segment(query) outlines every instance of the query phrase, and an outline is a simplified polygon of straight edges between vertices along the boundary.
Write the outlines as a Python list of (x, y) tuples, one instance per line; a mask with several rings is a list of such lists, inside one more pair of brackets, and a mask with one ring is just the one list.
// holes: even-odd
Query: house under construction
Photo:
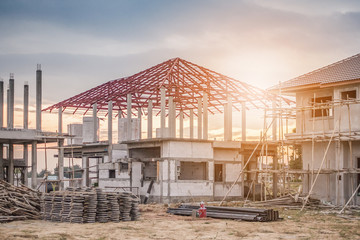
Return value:
[[(243, 170), (257, 170), (261, 148), (258, 141), (246, 141), (246, 110), (254, 108), (264, 109), (273, 105), (290, 104), (288, 100), (179, 58), (174, 58), (131, 76), (110, 81), (45, 109), (45, 111), (59, 111), (59, 129), (63, 128), (61, 122), (63, 110), (83, 114), (83, 124), (68, 126), (69, 133), (72, 137), (65, 148), (65, 157), (82, 158), (83, 186), (89, 186), (96, 183), (102, 188), (112, 191), (118, 189), (129, 189), (143, 197), (149, 196), (152, 201), (167, 202), (194, 199), (208, 200), (221, 199), (225, 196), (232, 198), (242, 196), (249, 191), (262, 193), (257, 174), (249, 172), (245, 174)], [(208, 140), (208, 114), (224, 114), (224, 141)], [(232, 114), (233, 110), (242, 112), (242, 141), (233, 141), (232, 132)], [(99, 115), (108, 117), (108, 141), (101, 142), (98, 135)], [(118, 140), (113, 142), (112, 120), (118, 117)], [(269, 142), (266, 154), (270, 157), (276, 157), (276, 144)], [(147, 118), (147, 130), (143, 131), (141, 122)], [(155, 128), (153, 123), (159, 115), (160, 127)], [(184, 118), (189, 122), (189, 126), (184, 129)], [(141, 132), (146, 132), (147, 138), (142, 137)], [(195, 134), (194, 118), (197, 122)]]
[(353, 56), (282, 83), (269, 90), (273, 92), (296, 97), (296, 108), (276, 108), (271, 112), (284, 121), (290, 117), (296, 117), (296, 132), (285, 134), (286, 139), (282, 139), (283, 147), (287, 144), (301, 144), (303, 164), (303, 192), (322, 200), (338, 205), (351, 204), (360, 205), (360, 94), (360, 53)]

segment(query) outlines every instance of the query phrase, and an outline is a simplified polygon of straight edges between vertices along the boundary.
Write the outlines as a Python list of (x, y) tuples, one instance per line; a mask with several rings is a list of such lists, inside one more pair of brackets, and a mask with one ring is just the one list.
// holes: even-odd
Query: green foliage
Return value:
[[(81, 178), (82, 176), (82, 172), (80, 171), (75, 171), (81, 169), (79, 165), (74, 165), (75, 175), (74, 179), (75, 178)], [(72, 168), (66, 167), (64, 167), (64, 177), (69, 178), (71, 178), (72, 172)], [(57, 176), (58, 174), (58, 167), (56, 167), (55, 166), (54, 171), (53, 175), (50, 171), (47, 171), (49, 177), (50, 176)], [(41, 172), (37, 174), (37, 177), (42, 178), (43, 178), (46, 172), (44, 168)], [(28, 175), (28, 177), (31, 177), (31, 172), (29, 172)]]
[(302, 157), (302, 153), (301, 146), (296, 146), (291, 150), (295, 151), (295, 158), (294, 155), (290, 156), (289, 168), (292, 169), (301, 169), (303, 168)]

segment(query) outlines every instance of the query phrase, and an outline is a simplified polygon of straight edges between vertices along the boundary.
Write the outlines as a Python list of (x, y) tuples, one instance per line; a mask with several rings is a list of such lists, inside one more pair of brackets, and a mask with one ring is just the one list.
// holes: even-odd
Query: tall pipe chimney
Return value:
[(3, 118), (4, 114), (3, 110), (4, 100), (4, 83), (0, 77), (1, 82), (0, 80), (0, 128), (4, 127), (3, 126)]
[(37, 64), (36, 79), (36, 130), (41, 131), (41, 117), (42, 99), (42, 77), (41, 64)]
[(14, 126), (14, 74), (12, 73), (10, 73), (9, 86), (9, 124), (9, 128), (13, 128)]
[(28, 129), (28, 115), (29, 99), (29, 86), (27, 80), (24, 84), (24, 106), (23, 121), (24, 119), (23, 125), (24, 129)]

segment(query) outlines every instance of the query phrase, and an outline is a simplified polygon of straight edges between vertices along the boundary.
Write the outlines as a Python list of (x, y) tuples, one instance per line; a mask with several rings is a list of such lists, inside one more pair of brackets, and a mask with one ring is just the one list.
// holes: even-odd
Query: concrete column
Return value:
[(32, 143), (32, 162), (31, 167), (32, 165), (31, 174), (31, 187), (34, 189), (36, 189), (37, 185), (37, 143), (38, 142), (34, 141)]
[(10, 74), (9, 85), (9, 121), (8, 126), (9, 128), (13, 128), (14, 126), (14, 78), (13, 74)]
[(140, 139), (141, 139), (142, 135), (141, 137), (142, 133), (141, 135), (142, 130), (141, 125), (141, 119), (142, 121), (141, 116), (141, 109), (139, 106), (138, 111), (138, 124), (139, 132), (137, 138)]
[(229, 139), (228, 132), (229, 134), (228, 127), (228, 119), (227, 121), (228, 117), (228, 103), (225, 103), (224, 106), (224, 141), (229, 141)]
[(60, 139), (59, 142), (58, 148), (59, 146), (58, 153), (58, 180), (60, 180), (60, 190), (64, 190), (64, 181), (63, 183), (64, 175), (64, 140)]
[(227, 103), (228, 111), (228, 131), (229, 141), (232, 141), (232, 99), (230, 95), (228, 98), (228, 105)]
[(82, 186), (85, 187), (89, 186), (89, 181), (88, 176), (89, 172), (88, 163), (89, 161), (88, 157), (83, 156), (82, 159), (82, 170), (83, 168), (82, 175)]
[(42, 99), (42, 76), (41, 65), (39, 64), (37, 65), (36, 78), (36, 130), (41, 131), (41, 117)]
[(4, 122), (4, 109), (3, 111), (4, 103), (4, 82), (2, 81), (0, 81), (0, 128), (4, 126), (3, 124)]
[(198, 139), (202, 139), (202, 100), (200, 97), (198, 100)]
[(24, 114), (23, 119), (23, 123), (24, 129), (28, 129), (28, 115), (29, 99), (29, 86), (27, 82), (25, 82), (24, 87), (24, 105), (23, 116)]
[(184, 115), (183, 110), (180, 110), (179, 117), (179, 123), (180, 127), (179, 125), (180, 131), (180, 138), (184, 138), (184, 126), (183, 128)]
[(132, 101), (132, 97), (130, 93), (128, 94), (127, 95), (127, 124), (125, 130), (126, 128), (126, 132), (127, 140), (131, 140), (131, 128), (132, 130), (131, 123), (131, 115)]
[(163, 87), (160, 89), (161, 93), (161, 103), (160, 122), (160, 130), (161, 134), (160, 134), (162, 138), (165, 137), (165, 120), (166, 112), (165, 114), (166, 103), (165, 88)]
[(170, 135), (171, 138), (176, 138), (176, 117), (175, 106), (172, 95), (171, 97), (170, 95), (169, 100), (169, 104), (168, 102), (169, 108), (169, 114), (168, 123)]
[[(64, 175), (64, 140), (60, 139), (59, 138), (58, 147), (58, 180), (60, 181), (59, 190), (64, 190), (64, 181), (63, 183)], [(63, 122), (62, 119), (62, 107), (59, 107), (58, 112), (58, 132), (61, 136), (62, 132), (63, 134), (62, 129)]]
[(92, 105), (93, 109), (93, 141), (94, 143), (98, 141), (98, 129), (97, 112), (97, 103), (95, 103)]
[(14, 154), (13, 143), (11, 142), (9, 142), (9, 157), (8, 174), (8, 181), (10, 184), (14, 184)]
[(58, 133), (61, 134), (62, 134), (62, 122), (63, 124), (62, 119), (62, 107), (59, 107), (58, 112)]
[(193, 109), (190, 109), (190, 120), (189, 118), (190, 124), (189, 122), (190, 128), (190, 139), (193, 139), (194, 137), (194, 116)]
[[(24, 144), (23, 147), (23, 157), (26, 165), (27, 167), (28, 165), (28, 158), (29, 160), (28, 151), (28, 144)], [(28, 168), (26, 167), (25, 170), (24, 174), (25, 174), (24, 179), (25, 181), (24, 183), (27, 187), (28, 185)]]
[(4, 160), (3, 153), (3, 145), (4, 144), (0, 143), (0, 180), (4, 180), (4, 175), (3, 160)]
[(244, 102), (242, 102), (242, 141), (246, 141), (246, 103)]
[(7, 92), (7, 128), (11, 127), (10, 126), (9, 124), (10, 122), (9, 117), (10, 119), (10, 91), (8, 87)]
[(153, 107), (152, 100), (150, 100), (148, 104), (148, 108), (147, 127), (148, 125), (147, 131), (147, 135), (148, 139), (151, 139), (152, 137), (152, 133), (153, 121), (152, 117), (153, 119), (153, 113), (152, 115)]
[(207, 140), (208, 138), (208, 95), (209, 94), (205, 93), (203, 95), (203, 139)]
[(108, 162), (112, 162), (112, 112), (113, 104), (111, 100), (108, 103)]

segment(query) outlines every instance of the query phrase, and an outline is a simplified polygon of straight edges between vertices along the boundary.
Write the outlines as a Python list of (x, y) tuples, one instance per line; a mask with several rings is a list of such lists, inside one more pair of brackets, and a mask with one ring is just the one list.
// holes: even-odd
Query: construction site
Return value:
[[(52, 105), (42, 107), (42, 70), (39, 64), (36, 70), (36, 129), (29, 129), (29, 84), (25, 83), (23, 91), (23, 128), (14, 128), (14, 74), (10, 74), (9, 83), (0, 82), (0, 181), (0, 222), (17, 221), (0, 225), (2, 230), (28, 219), (42, 219), (48, 222), (32, 220), (32, 225), (21, 234), (6, 232), (2, 237), (9, 239), (36, 237), (47, 239), (50, 235), (37, 229), (39, 224), (51, 228), (53, 222), (69, 222), (59, 226), (67, 233), (63, 236), (53, 232), (52, 238), (76, 239), (80, 236), (97, 239), (111, 239), (123, 234), (128, 239), (150, 238), (165, 239), (194, 239), (283, 238), (334, 238), (359, 236), (360, 174), (360, 53), (263, 90), (181, 58), (172, 58), (133, 75), (112, 80)], [(57, 114), (58, 126), (55, 132), (42, 131), (42, 117), (44, 113)], [(90, 223), (84, 227), (107, 222), (96, 235), (87, 235), (85, 230), (76, 233), (76, 223)], [(205, 221), (195, 221), (194, 209), (198, 208), (200, 202), (205, 202), (207, 217)], [(262, 123), (257, 136), (249, 135), (247, 123), (258, 117)], [(45, 152), (45, 177), (38, 178), (38, 149)], [(63, 125), (63, 114), (79, 115), (83, 121)], [(209, 130), (220, 118), (222, 124), (220, 137)], [(57, 170), (50, 177), (47, 163), (55, 159)], [(18, 203), (25, 192), (29, 193), (28, 207)], [(22, 158), (14, 158), (15, 146), (22, 146)], [(234, 135), (233, 122), (241, 123), (241, 129)], [(168, 224), (179, 225), (177, 230), (164, 230)], [(309, 218), (314, 215), (314, 221), (322, 221), (315, 229)], [(74, 169), (74, 159), (82, 162), (80, 169)], [(337, 221), (344, 221), (345, 230), (338, 229)], [(173, 238), (169, 237), (174, 231), (182, 233)], [(56, 150), (55, 156), (49, 156), (49, 149)], [(291, 161), (301, 164), (292, 168)], [(203, 228), (207, 229), (206, 234), (198, 231)], [(20, 198), (15, 201), (10, 193)], [(100, 136), (105, 129), (107, 137)], [(280, 227), (277, 221), (283, 221)]]

